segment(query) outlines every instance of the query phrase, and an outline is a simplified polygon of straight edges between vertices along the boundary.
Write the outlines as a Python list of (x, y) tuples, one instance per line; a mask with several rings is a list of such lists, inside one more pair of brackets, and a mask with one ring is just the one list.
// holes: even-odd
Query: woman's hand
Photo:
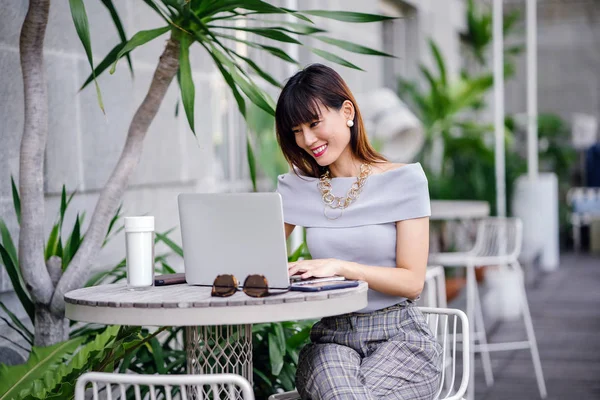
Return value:
[(342, 268), (344, 262), (336, 259), (316, 259), (312, 260), (303, 260), (288, 263), (288, 271), (290, 276), (300, 274), (302, 279), (305, 279), (313, 277), (329, 277), (341, 274)]

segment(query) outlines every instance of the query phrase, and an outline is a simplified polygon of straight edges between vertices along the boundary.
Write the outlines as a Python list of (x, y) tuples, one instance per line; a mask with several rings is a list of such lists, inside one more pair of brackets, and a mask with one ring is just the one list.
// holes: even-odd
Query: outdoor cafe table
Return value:
[(431, 200), (431, 213), (430, 220), (463, 220), (478, 219), (486, 217), (490, 215), (490, 206), (488, 202), (484, 201), (456, 200)]
[(65, 294), (66, 308), (66, 317), (72, 320), (93, 323), (138, 326), (184, 326), (186, 334), (187, 369), (189, 374), (220, 373), (233, 373), (242, 375), (252, 383), (252, 324), (295, 320), (314, 319), (358, 311), (366, 306), (368, 286), (365, 282), (359, 282), (359, 287), (319, 292), (300, 292), (294, 291), (261, 298), (251, 298), (241, 291), (228, 298), (210, 297), (211, 288), (188, 285), (159, 286), (137, 291), (128, 290), (125, 283), (102, 285), (74, 290)]

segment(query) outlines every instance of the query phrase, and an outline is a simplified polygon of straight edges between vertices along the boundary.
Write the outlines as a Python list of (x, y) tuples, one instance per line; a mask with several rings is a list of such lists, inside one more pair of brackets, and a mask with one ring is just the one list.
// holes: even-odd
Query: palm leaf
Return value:
[(355, 69), (362, 71), (364, 71), (364, 70), (357, 66), (334, 54), (324, 50), (315, 48), (311, 48), (311, 51), (321, 57), (325, 59), (347, 67)]
[(56, 254), (58, 246), (59, 230), (59, 225), (57, 222), (53, 227), (49, 236), (44, 255), (44, 259), (47, 260), (51, 257)]
[(299, 41), (280, 31), (280, 29), (266, 28), (253, 28), (245, 27), (227, 26), (223, 26), (209, 25), (208, 28), (211, 29), (215, 29), (215, 28), (236, 30), (250, 32), (270, 39), (287, 43), (298, 44), (302, 44)]
[[(82, 0), (69, 0), (72, 17), (77, 33), (84, 48), (91, 68), (94, 69), (93, 56), (92, 52), (87, 14)], [(95, 77), (94, 75), (94, 80), (96, 88), (97, 97), (99, 105), (103, 113), (105, 112), (100, 89)]]
[(383, 52), (353, 43), (348, 41), (336, 39), (324, 36), (314, 36), (315, 38), (324, 42), (330, 44), (334, 45), (348, 51), (361, 54), (365, 54), (369, 55), (389, 57), (398, 58), (387, 53)]
[(189, 49), (191, 42), (188, 35), (182, 35), (180, 39), (181, 46), (180, 47), (180, 67), (179, 71), (180, 85), (182, 101), (188, 122), (194, 136), (196, 135), (195, 131), (194, 122), (195, 86), (192, 77), (189, 56)]
[(33, 344), (34, 335), (20, 320), (17, 316), (8, 309), (3, 302), (0, 302), (0, 308), (2, 308), (4, 312), (8, 315), (12, 322), (18, 329), (17, 331), (22, 334), (22, 335), (26, 340), (29, 344)]
[(248, 133), (247, 138), (247, 154), (249, 170), (254, 192), (257, 192), (257, 186), (256, 165), (256, 161), (250, 140), (250, 137)]
[(11, 181), (12, 195), (14, 208), (18, 223), (20, 224), (21, 216), (21, 206), (19, 194), (13, 177), (11, 175)]
[(291, 57), (286, 53), (282, 50), (278, 48), (270, 46), (262, 45), (235, 37), (235, 36), (218, 33), (214, 33), (215, 36), (224, 38), (243, 43), (251, 47), (264, 50), (279, 58), (283, 60), (294, 64), (299, 65), (299, 62)]
[[(127, 42), (127, 37), (123, 25), (116, 9), (114, 5), (112, 0), (101, 0), (102, 2), (108, 10), (114, 23), (119, 35), (120, 39), (123, 44)], [(134, 75), (134, 71), (132, 65), (131, 59), (129, 53), (124, 56), (126, 56), (130, 71), (132, 76)]]
[(22, 305), (32, 322), (35, 320), (35, 310), (34, 305), (30, 297), (22, 278), (20, 269), (18, 263), (13, 263), (11, 256), (3, 245), (0, 245), (0, 256), (11, 281), (14, 290)]
[(165, 26), (165, 27), (142, 31), (139, 32), (134, 35), (119, 52), (110, 70), (110, 74), (114, 74), (118, 60), (126, 53), (130, 52), (137, 47), (146, 43), (162, 35), (171, 29), (170, 26)]
[(430, 48), (434, 56), (435, 61), (439, 71), (440, 80), (443, 87), (447, 87), (447, 75), (445, 63), (439, 48), (434, 41), (430, 39), (429, 42)]
[(320, 17), (337, 20), (345, 22), (357, 23), (361, 23), (376, 22), (388, 20), (396, 19), (396, 17), (392, 17), (381, 15), (363, 13), (344, 11), (316, 10), (299, 10), (300, 13), (312, 15)]
[(239, 58), (243, 60), (260, 76), (266, 81), (277, 87), (281, 88), (281, 84), (274, 78), (257, 65), (254, 61), (244, 56), (243, 56), (232, 50), (230, 51)]
[(162, 234), (157, 232), (155, 233), (157, 242), (161, 241), (177, 254), (182, 257), (183, 257), (183, 251), (181, 247), (179, 246), (174, 242), (165, 234)]
[[(117, 61), (117, 57), (121, 51), (127, 43), (123, 42), (116, 45), (98, 65), (92, 72), (81, 86), (80, 91), (84, 89), (89, 83), (93, 81), (94, 77), (100, 75), (109, 67), (115, 62)], [(126, 54), (129, 60), (129, 51), (122, 54)]]

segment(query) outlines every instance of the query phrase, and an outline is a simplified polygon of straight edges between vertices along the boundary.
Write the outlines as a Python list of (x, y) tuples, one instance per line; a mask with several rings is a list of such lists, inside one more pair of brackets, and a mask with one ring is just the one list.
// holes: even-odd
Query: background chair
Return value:
[[(188, 398), (206, 398), (255, 400), (250, 383), (243, 377), (233, 374), (195, 375), (145, 375), (90, 372), (82, 375), (77, 381), (75, 395), (75, 400), (84, 400), (87, 385), (91, 384), (92, 399), (97, 400), (102, 397), (108, 400), (134, 398), (138, 400), (163, 398), (169, 400), (176, 398), (184, 400)], [(172, 396), (172, 389), (179, 389), (178, 395)], [(195, 395), (203, 392), (207, 397)]]
[[(472, 324), (470, 335), (472, 342), (470, 364), (474, 366), (474, 352), (481, 352), (485, 378), (488, 386), (493, 385), (493, 376), (489, 352), (522, 349), (530, 349), (539, 390), (541, 398), (545, 398), (547, 393), (534, 331), (526, 295), (523, 272), (518, 259), (521, 249), (523, 224), (519, 218), (492, 217), (483, 219), (478, 223), (476, 240), (473, 249), (467, 252), (438, 253), (429, 255), (429, 262), (442, 265), (446, 267), (465, 267), (467, 278), (467, 315)], [(527, 341), (489, 344), (486, 337), (481, 302), (475, 275), (476, 266), (498, 266), (511, 269), (519, 275), (519, 287), (515, 288), (519, 297), (522, 315), (524, 320), (527, 337)], [(474, 367), (471, 372), (468, 398), (473, 400), (474, 392)], [(465, 337), (463, 342), (468, 341)]]
[[(469, 372), (470, 367), (469, 352), (470, 341), (469, 338), (469, 325), (467, 317), (464, 312), (454, 309), (448, 309), (424, 307), (418, 307), (423, 313), (432, 331), (436, 336), (443, 349), (442, 354), (442, 364), (447, 366), (443, 369), (438, 391), (434, 400), (442, 399), (447, 400), (462, 400), (468, 386)], [(294, 400), (301, 399), (297, 391), (271, 395), (268, 400)], [(464, 332), (463, 336), (464, 342), (460, 361), (457, 355), (457, 336), (459, 332)]]
[(588, 187), (572, 187), (567, 193), (567, 202), (570, 208), (570, 222), (572, 226), (572, 231), (574, 250), (577, 252), (581, 251), (581, 230), (582, 226), (590, 225), (595, 220), (600, 220), (600, 188)]
[(427, 268), (424, 287), (420, 297), (417, 303), (420, 306), (438, 308), (447, 308), (445, 275), (443, 267), (436, 265), (437, 266), (428, 265)]

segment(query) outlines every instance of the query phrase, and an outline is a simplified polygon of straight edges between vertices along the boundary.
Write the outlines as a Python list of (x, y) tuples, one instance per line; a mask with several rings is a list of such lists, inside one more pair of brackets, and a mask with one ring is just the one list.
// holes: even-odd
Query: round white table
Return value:
[(490, 206), (488, 202), (484, 201), (456, 200), (431, 200), (431, 213), (430, 220), (452, 220), (475, 219), (483, 218), (490, 215)]
[(289, 292), (261, 298), (251, 298), (241, 291), (228, 298), (210, 297), (211, 288), (187, 285), (178, 285), (154, 287), (138, 291), (129, 290), (124, 283), (111, 284), (79, 289), (65, 293), (66, 317), (73, 320), (93, 323), (140, 326), (184, 326), (186, 331), (186, 345), (188, 373), (195, 374), (218, 373), (232, 373), (242, 375), (252, 383), (253, 366), (252, 361), (252, 324), (318, 318), (354, 312), (366, 307), (368, 286), (365, 282), (360, 282), (359, 287), (321, 292)]

